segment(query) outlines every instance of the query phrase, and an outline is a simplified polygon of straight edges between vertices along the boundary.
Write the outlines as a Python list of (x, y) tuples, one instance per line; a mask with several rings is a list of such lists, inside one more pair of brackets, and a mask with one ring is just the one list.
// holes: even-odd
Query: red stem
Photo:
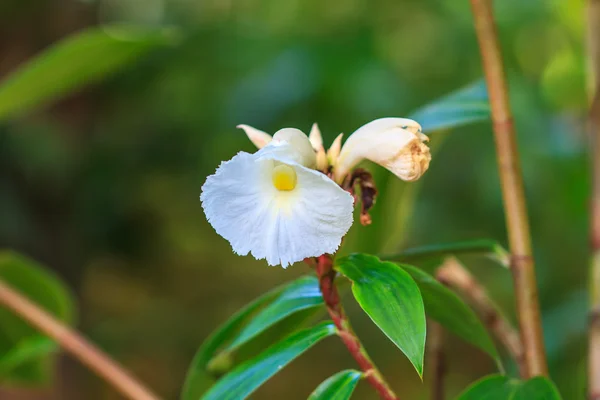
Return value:
[(344, 344), (363, 372), (366, 379), (379, 394), (382, 399), (387, 400), (397, 400), (399, 399), (386, 383), (383, 377), (375, 365), (374, 365), (360, 341), (353, 331), (349, 321), (341, 305), (338, 292), (334, 282), (336, 274), (333, 268), (333, 263), (330, 255), (325, 254), (317, 258), (316, 272), (319, 279), (321, 292), (328, 311), (338, 331), (338, 334)]

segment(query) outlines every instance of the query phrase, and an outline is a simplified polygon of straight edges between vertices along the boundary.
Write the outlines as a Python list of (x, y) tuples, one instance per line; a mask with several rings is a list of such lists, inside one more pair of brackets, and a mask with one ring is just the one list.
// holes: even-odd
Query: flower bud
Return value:
[(424, 142), (429, 139), (421, 131), (421, 126), (413, 120), (401, 118), (381, 118), (373, 121), (361, 127), (349, 137), (342, 148), (334, 168), (334, 174), (336, 182), (341, 182), (354, 166), (364, 159), (380, 164), (403, 180), (408, 181), (414, 181), (420, 178), (428, 168), (431, 158), (430, 150)]
[(325, 151), (323, 146), (323, 142), (321, 133), (318, 127), (317, 123), (314, 123), (311, 129), (309, 136), (309, 140), (314, 149), (316, 153), (316, 169), (323, 171), (327, 170), (329, 165)]
[(244, 130), (248, 137), (255, 146), (260, 149), (267, 145), (272, 140), (272, 136), (262, 131), (252, 127), (244, 124), (241, 124), (236, 127)]

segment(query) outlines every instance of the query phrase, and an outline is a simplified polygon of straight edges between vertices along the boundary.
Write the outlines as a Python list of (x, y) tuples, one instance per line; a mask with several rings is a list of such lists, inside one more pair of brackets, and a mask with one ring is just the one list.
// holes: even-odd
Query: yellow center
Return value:
[(295, 170), (291, 167), (287, 165), (282, 164), (275, 167), (273, 171), (272, 178), (273, 183), (276, 188), (281, 191), (289, 191), (293, 190), (296, 186), (297, 182), (297, 176)]

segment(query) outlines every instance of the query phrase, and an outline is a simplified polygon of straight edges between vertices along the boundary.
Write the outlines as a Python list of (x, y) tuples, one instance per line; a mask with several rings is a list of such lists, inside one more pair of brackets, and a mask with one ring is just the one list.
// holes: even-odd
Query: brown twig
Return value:
[(520, 332), (525, 352), (525, 378), (541, 375), (547, 375), (547, 367), (541, 322), (534, 262), (531, 249), (530, 232), (522, 179), (512, 115), (509, 106), (508, 93), (492, 8), (491, 0), (471, 0), (473, 15), (489, 94), (505, 213), (511, 255), (511, 270), (513, 278)]
[(429, 332), (428, 337), (428, 361), (429, 365), (428, 367), (431, 378), (430, 397), (431, 400), (444, 400), (444, 381), (446, 370), (444, 348), (443, 350), (444, 338), (444, 331), (441, 325), (433, 320), (429, 320), (427, 324)]
[(49, 314), (5, 283), (0, 280), (0, 304), (11, 310), (17, 315), (25, 320), (34, 327), (56, 341), (60, 346), (73, 355), (112, 385), (123, 395), (132, 400), (156, 400), (160, 399), (134, 379), (131, 375), (99, 349), (85, 339), (81, 335), (64, 325)]
[(590, 0), (588, 6), (588, 53), (590, 64), (590, 77), (593, 84), (593, 99), (589, 111), (588, 128), (590, 133), (592, 166), (592, 189), (590, 205), (590, 231), (591, 251), (589, 281), (590, 298), (588, 352), (588, 400), (600, 400), (600, 42), (600, 0)]
[(525, 363), (522, 343), (517, 332), (501, 313), (498, 308), (490, 298), (481, 284), (454, 258), (448, 258), (436, 272), (436, 276), (439, 281), (461, 294), (466, 300), (476, 311), (488, 329), (507, 350), (514, 360), (522, 376), (526, 374)]
[(316, 272), (319, 279), (321, 292), (329, 314), (338, 330), (338, 334), (344, 344), (363, 372), (366, 379), (379, 394), (382, 399), (387, 400), (398, 400), (398, 398), (385, 381), (380, 372), (371, 360), (362, 344), (354, 332), (340, 302), (339, 295), (336, 287), (334, 281), (336, 274), (334, 270), (331, 256), (326, 254), (317, 258)]

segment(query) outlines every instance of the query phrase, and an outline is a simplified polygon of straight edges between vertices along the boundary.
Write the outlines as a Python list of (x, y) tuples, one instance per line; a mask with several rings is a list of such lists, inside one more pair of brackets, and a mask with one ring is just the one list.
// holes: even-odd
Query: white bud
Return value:
[(373, 121), (361, 127), (350, 136), (342, 148), (334, 171), (335, 180), (340, 183), (355, 165), (364, 159), (380, 164), (400, 178), (406, 181), (413, 181), (419, 179), (428, 168), (431, 158), (430, 150), (424, 142), (429, 139), (421, 131), (421, 126), (413, 120), (401, 118), (381, 118)]
[(306, 135), (300, 130), (293, 128), (282, 128), (273, 135), (272, 145), (276, 145), (279, 143), (286, 143), (292, 146), (296, 151), (301, 160), (297, 161), (306, 167), (315, 169), (316, 165), (316, 155), (311, 143)]
[(323, 171), (327, 170), (329, 165), (325, 151), (323, 146), (323, 142), (321, 133), (318, 127), (317, 123), (314, 123), (311, 129), (309, 136), (309, 140), (314, 149), (316, 153), (316, 169)]
[(262, 131), (252, 127), (244, 124), (241, 124), (236, 127), (244, 130), (248, 137), (255, 146), (259, 149), (263, 148), (265, 146), (270, 143), (272, 139), (271, 135), (268, 134)]
[(335, 166), (338, 160), (339, 155), (340, 155), (342, 139), (343, 137), (343, 133), (340, 133), (334, 140), (332, 144), (327, 152), (327, 157), (331, 165)]

